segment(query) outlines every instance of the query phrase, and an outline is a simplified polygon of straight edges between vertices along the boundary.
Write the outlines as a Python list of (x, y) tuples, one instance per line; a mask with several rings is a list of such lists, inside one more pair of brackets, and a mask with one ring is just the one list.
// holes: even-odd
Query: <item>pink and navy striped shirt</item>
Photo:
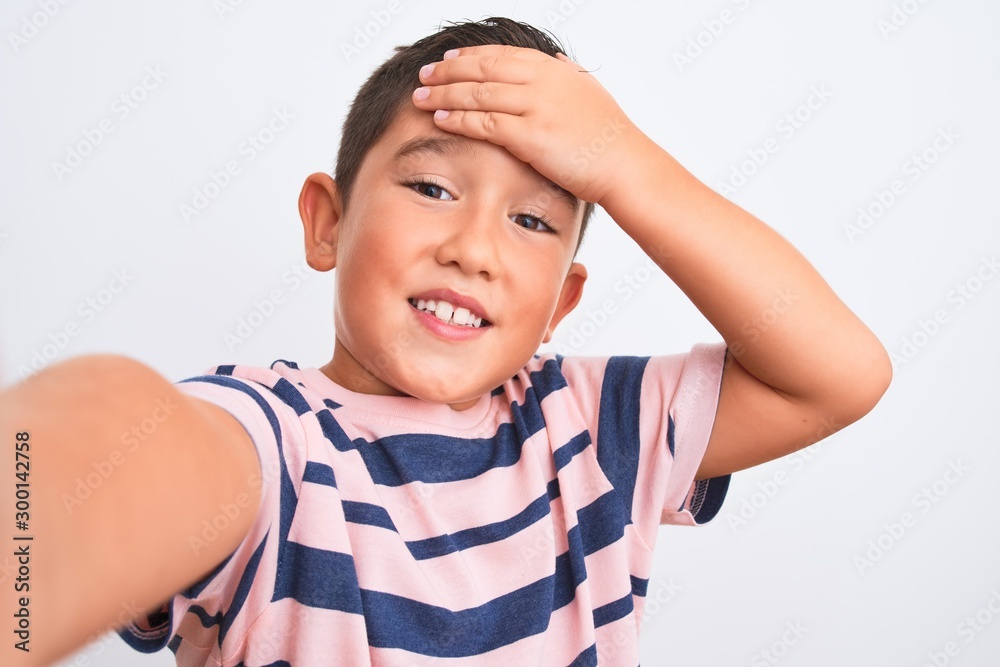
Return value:
[(336, 384), (319, 370), (277, 360), (270, 367), (218, 366), (177, 386), (230, 411), (250, 433), (261, 461), (261, 500), (254, 523), (236, 550), (210, 574), (173, 597), (160, 612), (119, 631), (129, 645), (147, 653), (169, 646), (181, 666), (444, 665), (562, 666), (571, 665), (638, 665), (640, 624), (659, 524), (699, 525), (717, 515), (731, 476), (694, 481), (714, 423), (725, 353), (724, 343), (696, 344), (689, 353), (654, 357), (566, 357), (536, 354), (519, 373), (463, 412), (413, 398), (358, 394)]

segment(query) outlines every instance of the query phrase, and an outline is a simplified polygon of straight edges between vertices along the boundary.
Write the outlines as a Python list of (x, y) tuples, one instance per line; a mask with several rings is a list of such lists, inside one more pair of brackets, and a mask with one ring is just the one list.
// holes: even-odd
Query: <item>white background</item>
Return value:
[[(222, 15), (210, 1), (165, 3), (72, 2), (47, 19), (34, 1), (8, 0), (0, 11), (0, 212), (0, 380), (9, 385), (38, 352), (55, 360), (93, 352), (117, 352), (136, 357), (175, 381), (220, 363), (266, 365), (278, 357), (321, 366), (332, 354), (332, 276), (313, 273), (297, 288), (283, 277), (303, 261), (296, 198), (307, 173), (332, 170), (342, 120), (355, 90), (392, 49), (434, 31), (441, 20), (478, 19), (499, 13), (553, 30), (614, 95), (636, 123), (701, 179), (717, 188), (769, 137), (779, 146), (730, 197), (782, 233), (815, 265), (845, 302), (876, 332), (897, 361), (893, 386), (872, 414), (810, 450), (736, 474), (721, 514), (704, 528), (662, 527), (641, 648), (645, 665), (922, 665), (953, 640), (955, 655), (936, 659), (965, 667), (995, 665), (1000, 654), (1000, 611), (997, 351), (1000, 280), (988, 267), (1000, 250), (1000, 207), (996, 199), (1000, 104), (1000, 5), (982, 0), (899, 3), (892, 33), (893, 2), (799, 3), (791, 0), (648, 2), (401, 2), (401, 10), (350, 58), (343, 51), (385, 3), (245, 2)], [(621, 280), (645, 278), (643, 254), (600, 210), (579, 256), (591, 273), (583, 303), (563, 324), (557, 342), (576, 354), (661, 354), (687, 351), (694, 342), (722, 339), (666, 277), (651, 277), (627, 298)], [(115, 638), (82, 649), (78, 665), (173, 665), (171, 653), (143, 657)], [(178, 210), (231, 159), (242, 169), (201, 213), (185, 223)], [(223, 338), (275, 288), (286, 300), (247, 341), (231, 348)], [(239, 149), (248, 136), (265, 128), (277, 108), (295, 117), (252, 162)], [(71, 172), (57, 175), (54, 167), (106, 117), (114, 128)], [(125, 118), (114, 101), (141, 84), (148, 67), (166, 75)], [(846, 230), (898, 178), (903, 192), (866, 229)], [(133, 277), (91, 318), (78, 305), (103, 294), (116, 270)], [(606, 299), (615, 299), (616, 313), (600, 328), (585, 324)], [(912, 157), (925, 152), (934, 162), (914, 180)], [(713, 36), (707, 27), (728, 8), (734, 20)], [(893, 537), (887, 529), (908, 511), (916, 522)], [(803, 120), (791, 136), (778, 123), (797, 112)], [(824, 103), (802, 108), (814, 88), (829, 93)], [(75, 323), (79, 332), (58, 348), (59, 334)], [(937, 481), (934, 503), (914, 498)], [(978, 290), (971, 300), (957, 298), (957, 286)], [(695, 56), (686, 65), (675, 58), (689, 48)], [(978, 631), (965, 620), (980, 614)]]

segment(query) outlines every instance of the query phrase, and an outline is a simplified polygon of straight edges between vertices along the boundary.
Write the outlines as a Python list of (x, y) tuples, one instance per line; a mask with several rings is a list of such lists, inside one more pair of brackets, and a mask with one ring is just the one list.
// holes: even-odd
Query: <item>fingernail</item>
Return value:
[(430, 94), (430, 89), (427, 87), (422, 87), (415, 89), (413, 96), (415, 100), (420, 101), (424, 100), (428, 98)]
[(443, 120), (447, 118), (450, 114), (449, 110), (440, 109), (434, 112), (434, 116), (435, 120)]
[(451, 49), (444, 53), (443, 59), (449, 59), (457, 57), (459, 54), (459, 49)]
[(422, 67), (420, 70), (420, 77), (425, 79), (429, 77), (433, 72), (435, 67), (435, 63), (431, 63)]

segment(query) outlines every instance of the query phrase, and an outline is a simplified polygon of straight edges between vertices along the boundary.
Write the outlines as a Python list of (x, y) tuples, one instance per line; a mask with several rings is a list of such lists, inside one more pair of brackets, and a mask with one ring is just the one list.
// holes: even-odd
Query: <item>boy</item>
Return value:
[[(334, 179), (319, 173), (307, 178), (299, 200), (308, 264), (319, 271), (337, 269), (334, 358), (319, 370), (277, 360), (270, 368), (222, 366), (176, 386), (129, 358), (95, 355), (61, 363), (2, 393), (0, 416), (5, 434), (33, 444), (38, 559), (35, 653), (5, 655), (36, 665), (69, 651), (115, 618), (125, 600), (138, 612), (121, 634), (137, 650), (172, 649), (180, 665), (636, 664), (643, 602), (658, 525), (707, 523), (722, 504), (731, 473), (793, 452), (864, 416), (884, 393), (892, 374), (885, 350), (799, 253), (766, 225), (705, 187), (632, 124), (605, 90), (537, 29), (498, 18), (452, 26), (398, 51), (360, 90), (346, 121)], [(594, 202), (599, 204), (677, 284), (723, 336), (725, 344), (697, 345), (687, 354), (657, 357), (567, 358), (533, 354), (580, 298), (587, 271), (573, 260)], [(157, 427), (86, 503), (66, 507), (60, 497), (93, 462), (113, 457), (131, 429), (152, 415)], [(768, 328), (745, 326), (766, 312), (774, 315)]]

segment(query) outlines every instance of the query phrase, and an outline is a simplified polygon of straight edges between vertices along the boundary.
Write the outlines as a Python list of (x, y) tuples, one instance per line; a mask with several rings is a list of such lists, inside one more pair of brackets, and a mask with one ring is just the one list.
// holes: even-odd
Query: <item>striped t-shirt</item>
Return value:
[[(463, 411), (409, 397), (359, 394), (338, 385), (317, 369), (277, 360), (270, 368), (224, 365), (177, 385), (186, 392), (231, 411), (252, 436), (261, 462), (261, 503), (253, 525), (234, 553), (202, 580), (179, 592), (157, 613), (119, 632), (132, 647), (148, 653), (169, 646), (180, 666), (461, 665), (546, 666), (639, 664), (638, 637), (659, 524), (699, 525), (716, 516), (726, 494), (730, 475), (694, 482), (714, 422), (725, 354), (724, 343), (694, 345), (689, 353), (654, 357), (569, 357), (537, 355), (515, 376)], [(225, 530), (225, 507), (221, 510), (209, 523)]]

